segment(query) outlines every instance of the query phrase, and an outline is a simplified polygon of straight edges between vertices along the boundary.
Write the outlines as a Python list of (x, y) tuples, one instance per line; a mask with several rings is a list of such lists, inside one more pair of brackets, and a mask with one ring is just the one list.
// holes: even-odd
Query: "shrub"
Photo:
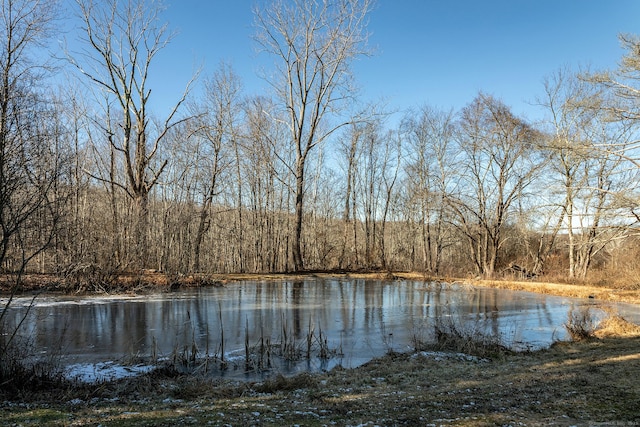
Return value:
[[(0, 345), (0, 395), (6, 398), (59, 388), (68, 388), (71, 384), (65, 377), (62, 369), (54, 355), (45, 360), (34, 358), (31, 345), (28, 340), (15, 338), (9, 342), (3, 339)], [(6, 336), (1, 331), (2, 337)]]
[(568, 312), (568, 320), (564, 325), (570, 337), (574, 341), (580, 341), (590, 339), (594, 337), (597, 324), (596, 318), (592, 313), (590, 307), (586, 306), (574, 307)]
[(498, 357), (511, 352), (503, 343), (502, 336), (498, 333), (488, 333), (484, 331), (480, 324), (468, 325), (462, 325), (458, 324), (450, 317), (435, 323), (434, 328), (436, 344), (439, 350), (447, 350), (459, 352), (480, 357)]

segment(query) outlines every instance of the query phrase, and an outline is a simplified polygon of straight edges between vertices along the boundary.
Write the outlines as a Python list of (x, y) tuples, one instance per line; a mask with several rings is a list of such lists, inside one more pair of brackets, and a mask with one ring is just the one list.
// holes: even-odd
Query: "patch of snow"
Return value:
[(65, 376), (69, 379), (76, 380), (87, 383), (92, 383), (104, 381), (111, 381), (123, 378), (137, 376), (152, 371), (156, 366), (144, 365), (125, 366), (112, 362), (101, 362), (97, 363), (80, 363), (67, 366), (65, 370)]
[(412, 359), (418, 357), (432, 358), (437, 361), (448, 360), (455, 360), (473, 362), (488, 362), (488, 359), (482, 358), (475, 356), (463, 353), (458, 353), (435, 351), (422, 351), (416, 353), (412, 355)]
[(309, 411), (294, 411), (294, 414), (298, 415), (307, 416), (311, 416), (315, 418), (320, 418), (320, 415), (316, 414), (315, 412)]

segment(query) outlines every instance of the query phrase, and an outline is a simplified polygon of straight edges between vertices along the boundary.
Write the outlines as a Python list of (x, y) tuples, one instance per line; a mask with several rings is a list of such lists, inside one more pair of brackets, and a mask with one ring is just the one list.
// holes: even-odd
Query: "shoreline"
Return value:
[[(327, 279), (336, 278), (378, 280), (413, 280), (436, 281), (449, 284), (458, 283), (488, 288), (530, 292), (557, 296), (592, 299), (599, 301), (636, 304), (640, 304), (640, 289), (627, 289), (585, 284), (570, 284), (539, 281), (521, 281), (505, 279), (484, 279), (438, 278), (430, 277), (418, 272), (349, 272), (315, 271), (295, 273), (228, 273), (178, 276), (173, 278), (162, 272), (150, 271), (138, 275), (128, 274), (120, 275), (111, 286), (97, 286), (93, 289), (68, 283), (53, 275), (39, 274), (25, 275), (23, 287), (13, 296), (30, 296), (35, 294), (50, 295), (75, 295), (79, 296), (120, 295), (141, 295), (162, 291), (211, 286), (223, 286), (240, 281), (269, 281), (302, 280), (310, 278), (318, 278)], [(8, 298), (11, 294), (6, 275), (0, 279), (0, 298)]]

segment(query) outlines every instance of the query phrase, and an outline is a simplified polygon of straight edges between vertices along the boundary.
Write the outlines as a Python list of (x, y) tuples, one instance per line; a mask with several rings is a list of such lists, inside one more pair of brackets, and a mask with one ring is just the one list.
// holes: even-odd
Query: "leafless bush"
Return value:
[(23, 395), (33, 392), (49, 390), (59, 388), (69, 388), (71, 384), (65, 377), (59, 361), (59, 354), (54, 352), (46, 357), (36, 357), (32, 341), (28, 338), (17, 336), (8, 341), (9, 332), (15, 331), (15, 326), (9, 325), (5, 322), (0, 322), (0, 395), (10, 396)]
[(60, 274), (70, 290), (80, 293), (88, 292), (97, 293), (104, 293), (114, 288), (118, 281), (118, 272), (116, 269), (107, 267), (106, 268), (94, 263), (75, 263), (69, 265), (60, 272)]
[(512, 351), (503, 343), (503, 337), (498, 333), (487, 333), (479, 323), (471, 324), (461, 324), (455, 321), (451, 315), (446, 317), (438, 318), (434, 323), (434, 331), (435, 349), (459, 352), (481, 357), (499, 357)]
[(597, 322), (595, 317), (588, 306), (582, 306), (580, 307), (572, 307), (568, 314), (568, 320), (564, 325), (569, 335), (573, 341), (580, 341), (593, 338), (596, 330)]

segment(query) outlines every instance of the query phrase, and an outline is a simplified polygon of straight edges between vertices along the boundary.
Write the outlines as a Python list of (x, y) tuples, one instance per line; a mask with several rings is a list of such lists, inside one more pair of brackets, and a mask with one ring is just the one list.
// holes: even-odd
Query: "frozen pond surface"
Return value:
[[(565, 323), (571, 311), (593, 305), (594, 301), (459, 285), (448, 285), (416, 281), (373, 281), (344, 279), (326, 280), (309, 279), (300, 281), (233, 283), (221, 288), (206, 288), (135, 297), (37, 298), (24, 324), (23, 335), (30, 338), (41, 355), (64, 354), (66, 363), (87, 380), (100, 377), (121, 376), (117, 372), (137, 372), (134, 368), (123, 369), (111, 362), (129, 360), (135, 356), (168, 357), (197, 349), (198, 356), (220, 354), (224, 348), (224, 358), (233, 369), (227, 369), (222, 375), (243, 376), (246, 339), (252, 348), (267, 339), (272, 343), (283, 342), (283, 336), (303, 347), (310, 330), (314, 331), (314, 346), (318, 345), (319, 332), (332, 352), (329, 358), (305, 357), (292, 361), (280, 361), (269, 370), (290, 374), (300, 371), (330, 369), (335, 366), (355, 367), (390, 350), (405, 351), (412, 349), (412, 339), (429, 337), (437, 320), (445, 320), (471, 329), (500, 334), (506, 344), (518, 349), (545, 347), (557, 340), (566, 339)], [(619, 304), (614, 307), (627, 320), (640, 323), (640, 306)], [(9, 314), (14, 321), (22, 317), (31, 300), (21, 297), (12, 303)]]

